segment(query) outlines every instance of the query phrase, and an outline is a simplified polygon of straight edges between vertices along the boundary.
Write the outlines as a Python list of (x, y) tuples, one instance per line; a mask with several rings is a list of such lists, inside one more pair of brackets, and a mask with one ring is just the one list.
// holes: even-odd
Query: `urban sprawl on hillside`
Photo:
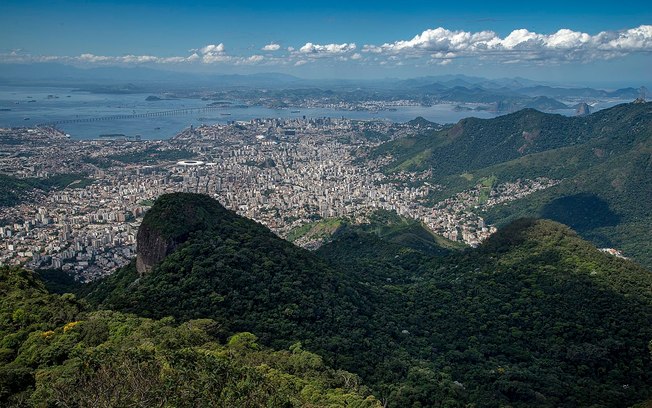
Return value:
[[(385, 209), (419, 221), (433, 232), (452, 240), (476, 246), (496, 230), (477, 214), (484, 208), (518, 198), (554, 185), (560, 181), (544, 178), (478, 186), (440, 201), (433, 201), (433, 195), (442, 188), (434, 183), (432, 171), (387, 173), (382, 170), (392, 159), (390, 155), (372, 158), (367, 154), (384, 140), (406, 137), (424, 131), (423, 124), (324, 118), (323, 119), (263, 119), (191, 128), (166, 141), (133, 141), (118, 137), (93, 140), (72, 140), (60, 131), (50, 128), (22, 128), (0, 129), (0, 172), (20, 180), (46, 179), (64, 175), (65, 184), (53, 190), (27, 189), (20, 203), (0, 208), (0, 264), (24, 264), (31, 269), (50, 268), (68, 271), (81, 281), (90, 281), (109, 274), (135, 257), (136, 235), (142, 216), (160, 194), (179, 191), (204, 193), (216, 198), (226, 207), (263, 224), (282, 237), (301, 225), (321, 219), (339, 217), (362, 224), (373, 211)], [(314, 241), (304, 246), (315, 248)]]

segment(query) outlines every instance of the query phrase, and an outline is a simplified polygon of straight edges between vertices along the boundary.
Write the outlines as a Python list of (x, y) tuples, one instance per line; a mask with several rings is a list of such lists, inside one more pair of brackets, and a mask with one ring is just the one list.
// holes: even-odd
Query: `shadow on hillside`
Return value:
[(608, 203), (606, 201), (594, 194), (583, 193), (558, 198), (550, 202), (543, 207), (540, 212), (540, 217), (554, 220), (560, 222), (569, 226), (581, 234), (598, 228), (614, 226), (618, 225), (620, 221), (620, 216), (611, 210)]

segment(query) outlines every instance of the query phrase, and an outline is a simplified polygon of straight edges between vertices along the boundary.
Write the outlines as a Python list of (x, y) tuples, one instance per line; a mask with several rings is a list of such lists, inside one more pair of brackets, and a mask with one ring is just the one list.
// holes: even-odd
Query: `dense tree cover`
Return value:
[(435, 251), (410, 240), (398, 240), (392, 214), (384, 216), (389, 226), (346, 226), (314, 255), (275, 237), (266, 228), (221, 209), (200, 209), (211, 202), (197, 196), (181, 194), (164, 198), (171, 209), (175, 200), (200, 212), (220, 214), (195, 231), (150, 273), (142, 276), (127, 267), (93, 289), (89, 299), (104, 306), (152, 317), (172, 315), (181, 320), (209, 318), (218, 323), (223, 337), (244, 331), (255, 333), (263, 344), (285, 348), (299, 340), (307, 350), (321, 354), (328, 365), (356, 373), (390, 407), (434, 406), (525, 407), (623, 406), (643, 401), (651, 395), (652, 363), (647, 346), (652, 336), (652, 274), (636, 264), (603, 254), (566, 227), (550, 221), (520, 220), (509, 225), (478, 248), (459, 252)]
[[(607, 138), (620, 144), (627, 144), (638, 138), (648, 137), (652, 129), (652, 102), (638, 104), (624, 104), (600, 111), (586, 117), (568, 117), (556, 114), (546, 114), (533, 109), (524, 109), (514, 113), (490, 119), (464, 118), (454, 126), (439, 131), (425, 132), (416, 136), (386, 143), (378, 147), (374, 154), (379, 157), (390, 152), (394, 158), (394, 163), (388, 166), (388, 170), (395, 168), (406, 168), (402, 164), (406, 162), (413, 163), (405, 169), (412, 170), (421, 170), (432, 168), (436, 175), (450, 175), (473, 171), (521, 157), (525, 155), (584, 143), (597, 139)], [(427, 150), (428, 156), (415, 162), (414, 158)]]
[(370, 223), (357, 225), (353, 224), (344, 224), (334, 233), (329, 241), (318, 249), (315, 253), (362, 282), (367, 286), (387, 285), (412, 282), (414, 276), (421, 274), (427, 265), (444, 261), (442, 257), (467, 247), (435, 235), (421, 226), (418, 222), (400, 217), (394, 213), (386, 211), (379, 211), (371, 216)]
[[(177, 249), (166, 257), (151, 273), (139, 277), (133, 266), (122, 270), (102, 282), (89, 294), (88, 299), (107, 307), (158, 318), (171, 315), (181, 320), (192, 319), (198, 316), (209, 317), (226, 325), (231, 332), (253, 331), (264, 343), (282, 347), (305, 338), (307, 343), (320, 342), (323, 348), (336, 355), (342, 346), (323, 335), (367, 325), (371, 306), (365, 303), (366, 297), (359, 293), (368, 290), (360, 285), (345, 285), (343, 273), (330, 267), (324, 260), (279, 238), (265, 227), (251, 220), (238, 216), (207, 196), (196, 194), (175, 193), (162, 196), (147, 214), (141, 227), (154, 232), (158, 230), (163, 238), (174, 241)], [(148, 250), (141, 245), (138, 253)]]
[[(34, 333), (44, 333), (56, 327), (76, 320), (85, 308), (71, 295), (60, 296), (48, 294), (44, 286), (33, 273), (24, 270), (4, 267), (0, 267), (0, 401), (7, 401), (8, 397), (16, 396), (20, 399), (26, 388), (34, 384), (34, 369), (16, 361), (22, 347)], [(56, 359), (60, 357), (56, 353), (51, 356)]]
[(462, 243), (451, 241), (439, 235), (433, 233), (417, 221), (397, 215), (394, 211), (378, 210), (370, 215), (367, 222), (353, 226), (347, 225), (338, 232), (346, 231), (347, 227), (351, 227), (357, 231), (361, 231), (372, 234), (381, 239), (382, 241), (392, 243), (433, 255), (437, 254), (442, 255), (447, 254), (450, 250), (461, 249), (465, 247)]
[(26, 180), (17, 178), (2, 174), (0, 174), (0, 206), (12, 206), (21, 202), (23, 194), (21, 193), (32, 188), (31, 184)]
[(563, 152), (555, 151), (522, 159), (486, 170), (507, 179), (512, 174), (525, 174), (532, 163), (546, 163), (551, 167), (555, 162), (559, 169), (550, 169), (558, 174), (552, 177), (564, 179), (559, 185), (505, 205), (494, 207), (484, 215), (490, 223), (504, 224), (518, 217), (537, 216), (556, 220), (570, 225), (584, 237), (603, 247), (615, 247), (623, 250), (625, 254), (637, 260), (647, 267), (652, 267), (652, 241), (649, 226), (652, 222), (652, 172), (652, 138), (636, 142), (629, 151), (605, 140), (580, 147), (567, 149)]
[[(407, 331), (399, 345), (422, 365), (425, 360), (432, 373), (443, 373), (464, 386), (463, 399), (484, 406), (623, 406), (643, 399), (651, 395), (652, 365), (645, 349), (652, 332), (649, 327), (652, 316), (651, 273), (631, 263), (601, 254), (566, 227), (547, 221), (519, 220), (500, 231), (479, 249), (453, 255), (445, 260), (429, 259), (416, 255), (362, 251), (376, 238), (363, 233), (349, 233), (341, 243), (337, 240), (319, 249), (320, 254), (334, 260), (350, 270), (358, 270), (366, 276), (382, 270), (379, 281), (386, 280), (384, 285), (377, 284), (378, 298), (395, 304), (376, 317)], [(419, 382), (407, 376), (400, 385), (419, 389)], [(384, 383), (379, 388), (396, 398), (392, 385)], [(368, 383), (376, 385), (372, 375)]]
[[(641, 204), (652, 202), (652, 103), (634, 103), (620, 105), (597, 112), (589, 116), (573, 118), (527, 110), (489, 120), (465, 119), (453, 127), (409, 138), (396, 140), (380, 146), (374, 155), (393, 154), (395, 161), (388, 167), (387, 171), (433, 169), (433, 182), (443, 186), (443, 190), (433, 193), (432, 201), (440, 200), (460, 191), (474, 187), (484, 178), (496, 177), (498, 183), (524, 178), (548, 177), (563, 181), (560, 185), (507, 204), (494, 207), (485, 215), (489, 222), (503, 225), (517, 218), (531, 216), (548, 218), (569, 224), (585, 238), (602, 247), (616, 247), (647, 267), (652, 269), (652, 235), (649, 228), (652, 218), (650, 206)], [(580, 206), (586, 207), (584, 213), (569, 215), (580, 210)]]
[(161, 150), (155, 147), (151, 147), (141, 151), (125, 153), (123, 154), (117, 154), (105, 157), (104, 160), (111, 160), (123, 163), (157, 163), (166, 160), (174, 161), (176, 160), (187, 159), (194, 156), (193, 153), (185, 149), (175, 149)]
[[(329, 218), (304, 224), (290, 231), (285, 239), (293, 243), (300, 238), (317, 239), (327, 242), (332, 240), (334, 236), (340, 236), (352, 228), (358, 231), (368, 232), (380, 238), (384, 241), (432, 254), (446, 254), (451, 249), (458, 249), (465, 248), (464, 244), (448, 240), (441, 236), (434, 234), (417, 221), (399, 216), (395, 212), (384, 210), (378, 210), (368, 216), (368, 220), (361, 224), (355, 224), (348, 218)], [(375, 245), (370, 245), (368, 250), (376, 251)]]
[(0, 351), (0, 405), (22, 407), (117, 407), (130, 406), (141, 407), (164, 406), (187, 407), (379, 407), (380, 403), (369, 394), (356, 375), (326, 367), (320, 356), (303, 350), (301, 343), (295, 343), (287, 351), (273, 351), (259, 345), (252, 333), (236, 333), (223, 343), (224, 331), (220, 324), (210, 319), (193, 320), (177, 325), (173, 318), (153, 320), (110, 311), (89, 312), (70, 294), (61, 296), (49, 294), (33, 274), (20, 269), (0, 268)]
[(88, 156), (81, 159), (85, 162), (100, 168), (109, 168), (115, 166), (120, 166), (131, 163), (150, 163), (155, 164), (164, 161), (173, 161), (195, 157), (191, 151), (184, 149), (173, 149), (161, 150), (156, 147), (150, 147), (143, 150), (116, 154), (105, 156), (92, 157)]
[(45, 192), (55, 190), (62, 189), (68, 186), (82, 188), (91, 183), (93, 181), (80, 174), (60, 174), (47, 178), (30, 178), (22, 179), (14, 177), (8, 175), (0, 174), (0, 207), (17, 205), (29, 198), (27, 192), (35, 190)]
[(317, 240), (328, 240), (334, 232), (341, 228), (342, 225), (347, 222), (347, 219), (338, 217), (336, 218), (328, 218), (303, 224), (289, 231), (285, 239), (291, 242), (295, 243), (298, 239), (303, 238)]
[(268, 232), (266, 228), (248, 219), (234, 216), (234, 212), (227, 209), (208, 196), (200, 194), (174, 193), (162, 195), (155, 201), (156, 205), (146, 213), (142, 225), (157, 231), (161, 234), (163, 238), (178, 242), (186, 241), (190, 233), (199, 230), (210, 230), (220, 234), (229, 234), (238, 235), (245, 232), (256, 234)]

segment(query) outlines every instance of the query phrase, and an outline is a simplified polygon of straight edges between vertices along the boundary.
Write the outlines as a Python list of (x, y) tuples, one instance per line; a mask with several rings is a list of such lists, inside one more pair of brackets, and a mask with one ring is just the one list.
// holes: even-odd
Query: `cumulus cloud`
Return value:
[(40, 62), (48, 61), (57, 62), (75, 62), (99, 64), (169, 64), (191, 62), (199, 58), (198, 54), (193, 54), (187, 57), (176, 56), (170, 57), (160, 57), (149, 55), (135, 55), (111, 56), (105, 56), (85, 53), (75, 57), (61, 56), (40, 56), (36, 57), (26, 56), (25, 59)]
[(291, 46), (284, 48), (274, 42), (267, 44), (261, 48), (265, 55), (257, 55), (254, 50), (237, 55), (227, 52), (224, 43), (208, 44), (202, 47), (189, 50), (189, 55), (170, 56), (138, 55), (107, 56), (88, 53), (72, 56), (32, 55), (21, 50), (0, 53), (0, 62), (28, 63), (33, 62), (59, 62), (72, 64), (119, 65), (158, 64), (230, 64), (301, 65), (323, 59), (361, 64), (398, 65), (409, 63), (420, 64), (424, 62), (434, 65), (446, 65), (459, 58), (493, 59), (505, 63), (537, 63), (603, 60), (638, 53), (652, 53), (652, 25), (642, 25), (638, 27), (616, 31), (605, 31), (594, 34), (564, 28), (552, 33), (538, 33), (522, 28), (513, 31), (503, 37), (490, 30), (473, 32), (447, 29), (442, 27), (426, 30), (410, 39), (376, 44), (366, 44), (359, 49), (355, 42), (320, 44), (308, 42), (299, 47)]
[(355, 43), (332, 44), (324, 44), (326, 45), (315, 44), (308, 42), (299, 49), (300, 53), (314, 56), (331, 55), (337, 55), (342, 54), (353, 51), (357, 48)]
[(119, 56), (112, 56), (98, 55), (90, 53), (84, 53), (77, 56), (36, 56), (25, 53), (15, 51), (5, 54), (0, 54), (0, 62), (20, 63), (43, 62), (55, 62), (71, 64), (116, 65), (162, 64), (173, 64), (196, 63), (211, 64), (220, 63), (243, 64), (254, 64), (259, 63), (265, 59), (262, 55), (240, 56), (226, 55), (224, 44), (220, 44), (216, 45), (210, 45), (197, 49), (192, 49), (192, 54), (185, 56), (178, 56), (162, 57), (150, 55), (135, 55), (131, 54)]
[(200, 60), (201, 57), (196, 53), (194, 53), (185, 59), (189, 62), (194, 62)]
[(498, 56), (509, 54), (512, 60), (550, 59), (563, 60), (583, 60), (606, 59), (638, 52), (652, 52), (652, 25), (643, 25), (632, 29), (617, 31), (606, 31), (593, 35), (568, 29), (561, 29), (551, 34), (542, 34), (523, 29), (516, 29), (503, 38), (492, 31), (469, 32), (449, 30), (441, 27), (426, 30), (409, 40), (401, 40), (379, 45), (364, 45), (362, 51), (368, 53), (394, 55), (429, 55), (435, 59), (447, 60), (460, 56)]
[(217, 54), (224, 53), (225, 49), (224, 43), (220, 43), (216, 45), (214, 44), (210, 44), (198, 50), (203, 54)]
[(638, 27), (618, 32), (603, 32), (594, 37), (602, 49), (606, 49), (641, 50), (650, 50), (652, 47), (652, 25), (642, 25)]
[(225, 54), (225, 47), (223, 43), (217, 44), (209, 44), (197, 50), (201, 54), (198, 59), (202, 62), (206, 64), (230, 62), (233, 58)]
[(100, 62), (105, 62), (111, 59), (110, 57), (104, 56), (97, 56), (89, 53), (85, 53), (83, 54), (82, 54), (78, 57), (80, 61), (87, 62), (95, 63)]
[(264, 58), (264, 56), (260, 55), (253, 55), (247, 58), (246, 57), (246, 61), (250, 63), (256, 63), (261, 62)]

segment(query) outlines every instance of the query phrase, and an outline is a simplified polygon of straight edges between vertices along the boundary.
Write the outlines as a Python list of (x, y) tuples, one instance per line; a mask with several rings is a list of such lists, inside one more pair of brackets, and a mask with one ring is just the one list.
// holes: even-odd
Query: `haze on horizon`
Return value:
[(398, 78), (460, 74), (493, 78), (518, 76), (541, 81), (583, 84), (650, 84), (652, 59), (652, 5), (637, 1), (574, 3), (555, 1), (533, 4), (525, 2), (502, 2), (498, 5), (474, 0), (455, 4), (436, 4), (419, 0), (404, 4), (393, 2), (312, 2), (309, 8), (299, 1), (261, 2), (223, 2), (165, 0), (157, 2), (113, 0), (89, 3), (67, 0), (54, 3), (43, 0), (22, 1), (6, 0), (0, 6), (0, 65), (58, 63), (82, 68), (103, 67), (143, 67), (191, 73), (234, 74), (277, 72), (312, 79), (336, 78), (349, 79)]

